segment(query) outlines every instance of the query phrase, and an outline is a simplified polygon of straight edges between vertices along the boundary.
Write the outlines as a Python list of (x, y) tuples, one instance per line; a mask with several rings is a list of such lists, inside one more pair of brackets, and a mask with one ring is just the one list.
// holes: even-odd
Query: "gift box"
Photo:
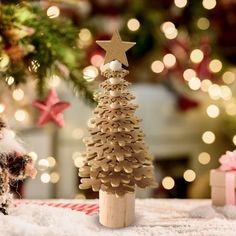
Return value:
[(225, 171), (218, 169), (213, 169), (215, 170), (211, 170), (210, 175), (211, 196), (213, 206), (214, 205), (217, 206), (232, 205), (236, 205), (236, 171)]

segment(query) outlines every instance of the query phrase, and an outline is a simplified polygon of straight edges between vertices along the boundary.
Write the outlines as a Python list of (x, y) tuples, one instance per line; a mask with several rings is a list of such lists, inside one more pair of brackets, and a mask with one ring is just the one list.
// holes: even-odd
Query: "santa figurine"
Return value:
[(14, 137), (11, 130), (7, 127), (5, 122), (0, 117), (0, 212), (7, 216), (9, 208), (11, 204), (12, 199), (12, 195), (10, 192), (10, 185), (12, 181), (22, 180), (28, 176), (34, 178), (37, 172), (33, 165), (32, 158), (28, 155), (26, 153), (24, 149), (18, 141)]

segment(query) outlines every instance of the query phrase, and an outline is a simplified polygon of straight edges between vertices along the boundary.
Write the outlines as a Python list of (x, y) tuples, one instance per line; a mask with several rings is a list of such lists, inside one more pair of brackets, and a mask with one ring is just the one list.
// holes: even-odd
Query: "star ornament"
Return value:
[(108, 63), (114, 60), (118, 60), (121, 63), (126, 66), (128, 66), (128, 61), (126, 55), (126, 51), (133, 47), (136, 43), (134, 42), (128, 42), (122, 41), (118, 31), (115, 31), (110, 41), (96, 41), (98, 45), (106, 51), (105, 59), (104, 60), (104, 64)]
[(33, 106), (39, 109), (40, 113), (39, 120), (38, 118), (37, 124), (40, 128), (41, 127), (47, 123), (50, 122), (54, 122), (58, 127), (62, 128), (64, 125), (64, 120), (62, 112), (70, 106), (70, 102), (60, 101), (55, 90), (50, 90), (47, 97), (45, 101), (39, 101), (37, 100), (33, 102)]

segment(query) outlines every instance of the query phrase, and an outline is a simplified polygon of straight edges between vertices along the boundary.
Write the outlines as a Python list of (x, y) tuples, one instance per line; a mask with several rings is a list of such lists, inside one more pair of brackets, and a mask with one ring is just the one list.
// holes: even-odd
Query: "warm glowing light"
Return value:
[(80, 166), (81, 168), (84, 164), (84, 159), (82, 158), (80, 157), (82, 156), (78, 157), (75, 159), (74, 160), (74, 165), (79, 168)]
[(221, 98), (226, 101), (230, 100), (232, 97), (232, 93), (231, 89), (227, 86), (223, 85), (224, 86), (220, 86), (221, 92)]
[(94, 80), (98, 75), (99, 73), (98, 69), (94, 66), (88, 66), (84, 68), (83, 71), (83, 76), (86, 81), (90, 82)]
[(173, 178), (169, 176), (168, 176), (164, 178), (163, 177), (162, 183), (163, 187), (168, 190), (172, 189), (175, 185), (175, 182)]
[(0, 113), (3, 113), (5, 110), (5, 105), (1, 103), (0, 104)]
[(228, 115), (232, 116), (236, 115), (236, 104), (232, 102), (228, 103), (227, 102), (225, 109), (225, 110)]
[(235, 80), (235, 74), (234, 73), (230, 71), (226, 71), (223, 75), (222, 77), (223, 81), (227, 84), (230, 84), (234, 82)]
[(23, 100), (24, 96), (24, 91), (21, 89), (15, 89), (12, 94), (13, 99), (17, 101), (19, 101)]
[(213, 59), (209, 64), (209, 69), (214, 73), (215, 73), (219, 72), (222, 68), (222, 62), (221, 61), (217, 59)]
[(175, 26), (172, 22), (168, 21), (166, 22), (164, 22), (161, 26), (161, 31), (165, 34), (170, 34), (174, 32), (176, 28), (175, 27)]
[(187, 0), (174, 0), (174, 4), (178, 7), (180, 8), (184, 8), (187, 4)]
[(78, 140), (83, 138), (84, 134), (84, 132), (81, 128), (77, 128), (75, 129), (74, 129), (72, 133), (72, 137), (75, 139), (79, 139)]
[(38, 157), (37, 153), (33, 152), (31, 152), (27, 154), (33, 159), (31, 160), (35, 161), (39, 158)]
[(168, 53), (170, 54), (166, 54), (163, 58), (163, 61), (166, 67), (169, 68), (173, 67), (175, 65), (176, 61), (176, 57), (172, 54)]
[(55, 18), (59, 16), (60, 14), (60, 9), (56, 6), (52, 6), (48, 8), (47, 11), (47, 16), (50, 18)]
[(27, 114), (26, 111), (22, 110), (18, 110), (14, 113), (16, 114), (14, 115), (16, 120), (20, 122), (22, 122), (27, 118)]
[(184, 172), (183, 176), (185, 180), (185, 181), (189, 182), (193, 182), (195, 180), (196, 176), (196, 174), (193, 170), (189, 169)]
[(6, 76), (6, 81), (9, 86), (11, 86), (14, 82), (14, 78), (12, 76), (8, 76), (7, 78)]
[(164, 69), (164, 65), (161, 61), (157, 60), (153, 62), (152, 62), (151, 66), (151, 70), (155, 73), (161, 73)]
[(55, 167), (56, 163), (56, 161), (54, 157), (50, 156), (47, 158), (48, 164), (48, 166), (51, 168)]
[(172, 31), (170, 32), (166, 31), (168, 32), (165, 32), (165, 37), (168, 39), (172, 39), (176, 38), (178, 34), (178, 30), (176, 28)]
[(204, 55), (202, 51), (199, 49), (195, 49), (191, 52), (190, 57), (191, 61), (195, 63), (200, 63), (203, 59)]
[(127, 26), (130, 31), (137, 31), (140, 27), (140, 23), (137, 19), (133, 18), (131, 19), (129, 19), (127, 23)]
[(49, 86), (51, 87), (55, 87), (54, 88), (59, 86), (61, 82), (60, 77), (56, 75), (52, 75), (50, 78), (49, 82)]
[(43, 169), (45, 169), (49, 167), (49, 161), (46, 159), (41, 159), (38, 161), (38, 165)]
[(72, 154), (72, 158), (74, 161), (78, 158), (82, 158), (82, 154), (79, 152), (75, 152)]
[(213, 83), (209, 80), (207, 79), (203, 79), (205, 80), (202, 80), (201, 85), (201, 90), (204, 92), (208, 92), (209, 89), (212, 84)]
[(235, 146), (236, 144), (236, 135), (234, 135), (233, 138), (233, 140), (232, 140)]
[(16, 133), (12, 130), (10, 130), (10, 133), (13, 138), (17, 137), (16, 136)]
[(186, 69), (183, 74), (184, 79), (187, 81), (189, 81), (191, 78), (196, 77), (196, 72), (192, 69)]
[(201, 83), (200, 79), (196, 77), (192, 77), (188, 82), (189, 88), (196, 91), (197, 90), (201, 88)]
[(211, 158), (210, 154), (206, 152), (203, 152), (199, 154), (198, 159), (199, 163), (203, 165), (206, 165), (210, 162)]
[(207, 18), (203, 17), (202, 17), (198, 19), (197, 24), (198, 28), (202, 30), (207, 30), (210, 26), (210, 22)]
[(100, 67), (103, 63), (104, 59), (103, 56), (99, 55), (100, 54), (96, 54), (92, 56), (90, 60), (91, 64), (97, 67)]
[(50, 175), (47, 173), (43, 173), (40, 178), (43, 183), (49, 183), (50, 181)]
[(218, 107), (219, 106), (213, 105), (209, 105), (206, 110), (207, 114), (210, 118), (215, 118), (219, 116), (220, 112), (220, 111)]
[(214, 84), (210, 86), (208, 90), (209, 96), (214, 100), (218, 100), (221, 96), (221, 89), (219, 85), (215, 84)]
[(60, 176), (59, 173), (55, 172), (52, 172), (50, 175), (50, 179), (51, 183), (56, 183), (60, 180)]
[(215, 134), (211, 131), (207, 131), (203, 133), (202, 138), (203, 142), (207, 144), (212, 144), (215, 140)]
[(81, 41), (82, 40), (84, 42), (91, 41), (92, 37), (92, 35), (90, 31), (86, 28), (82, 28), (79, 33), (79, 37)]
[(216, 4), (216, 0), (203, 0), (202, 3), (203, 7), (208, 10), (210, 10), (214, 8), (215, 8)]

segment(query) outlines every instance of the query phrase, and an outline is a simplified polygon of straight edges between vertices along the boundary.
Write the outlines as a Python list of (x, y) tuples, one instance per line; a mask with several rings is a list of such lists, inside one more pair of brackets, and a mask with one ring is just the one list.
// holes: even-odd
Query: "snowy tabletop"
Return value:
[(136, 220), (134, 225), (123, 229), (113, 230), (105, 228), (98, 223), (98, 213), (97, 200), (76, 200), (20, 201), (15, 201), (15, 207), (12, 208), (9, 216), (0, 215), (0, 235), (3, 236), (89, 236), (95, 235), (102, 236), (133, 236), (140, 235), (144, 236), (149, 235), (167, 236), (171, 235), (196, 236), (231, 236), (236, 235), (236, 206), (231, 206), (220, 208), (212, 208), (210, 200), (204, 200), (150, 199), (141, 200), (136, 199)]

